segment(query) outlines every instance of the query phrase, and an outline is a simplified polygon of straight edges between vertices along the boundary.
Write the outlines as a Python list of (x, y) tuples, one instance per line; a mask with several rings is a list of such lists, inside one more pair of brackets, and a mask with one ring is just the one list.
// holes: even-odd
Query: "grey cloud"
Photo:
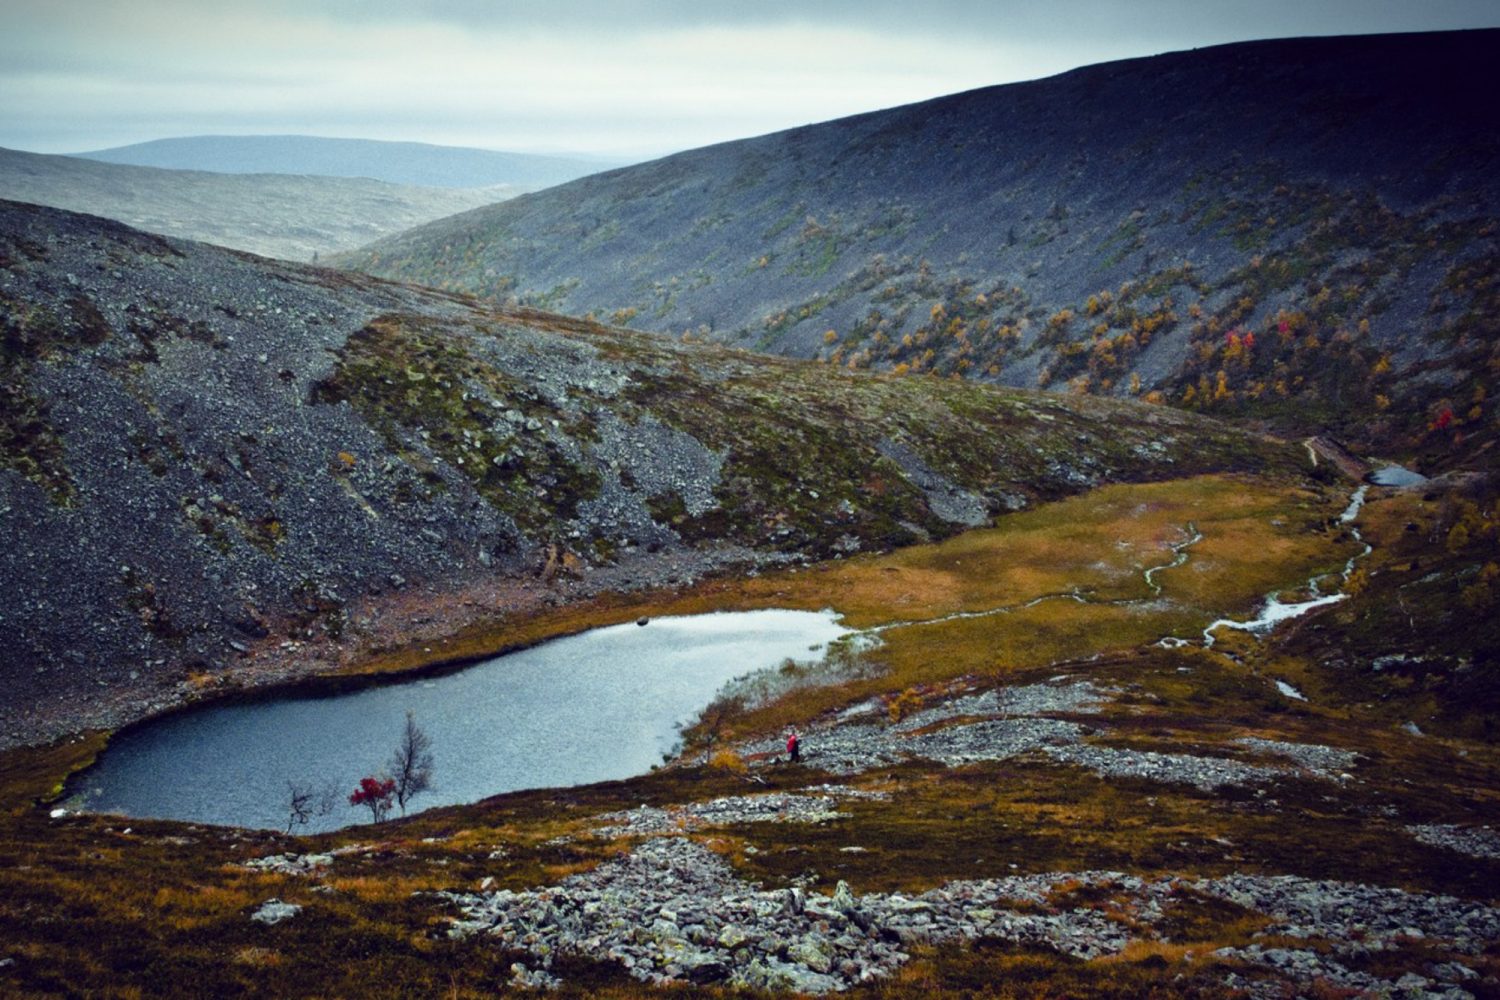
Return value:
[(612, 0), (509, 0), (497, 3), (484, 0), (322, 0), (309, 6), (352, 19), (425, 20), (471, 28), (546, 27), (580, 31), (647, 31), (673, 27), (738, 26), (796, 23), (832, 24), (936, 35), (985, 33), (1013, 40), (1078, 41), (1125, 37), (1170, 46), (1185, 38), (1204, 44), (1237, 39), (1313, 34), (1433, 30), (1500, 24), (1494, 0), (1321, 0), (1045, 0), (875, 0)]
[[(0, 144), (53, 152), (175, 135), (225, 131), (312, 132), (478, 145), (660, 151), (772, 130), (984, 85), (1045, 75), (1092, 62), (1262, 37), (1500, 25), (1500, 7), (1492, 0), (979, 0), (734, 0), (240, 0), (223, 6), (196, 0), (3, 0), (0, 4)], [(688, 44), (681, 31), (699, 31)]]

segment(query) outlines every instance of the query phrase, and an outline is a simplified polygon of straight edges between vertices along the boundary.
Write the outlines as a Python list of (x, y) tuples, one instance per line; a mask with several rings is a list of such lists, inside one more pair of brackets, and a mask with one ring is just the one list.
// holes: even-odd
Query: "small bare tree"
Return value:
[(294, 825), (307, 826), (313, 814), (315, 794), (311, 786), (299, 782), (287, 781), (288, 797), (288, 820), (286, 831), (289, 835)]
[(308, 782), (289, 781), (287, 783), (287, 793), (288, 821), (286, 831), (290, 835), (294, 826), (307, 826), (314, 816), (328, 816), (335, 807), (338, 793), (332, 784), (325, 784), (320, 791), (315, 791), (313, 785)]
[(413, 713), (408, 710), (402, 736), (388, 766), (395, 782), (395, 797), (403, 816), (406, 812), (407, 803), (418, 794), (431, 788), (434, 760), (431, 750), (431, 738), (415, 723)]

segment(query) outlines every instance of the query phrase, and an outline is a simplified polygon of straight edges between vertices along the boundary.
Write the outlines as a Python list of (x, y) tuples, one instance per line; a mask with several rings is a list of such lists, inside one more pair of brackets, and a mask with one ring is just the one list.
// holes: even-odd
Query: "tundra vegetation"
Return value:
[[(0, 202), (0, 514), (18, 535), (0, 554), (11, 595), (0, 625), (9, 720), (0, 757), (0, 992), (21, 996), (488, 995), (543, 985), (573, 996), (739, 995), (848, 986), (852, 996), (1308, 996), (1500, 994), (1499, 493), (1493, 473), (1495, 175), (1468, 140), (1494, 133), (1494, 102), (1426, 103), (1457, 88), (1487, 94), (1496, 33), (1430, 39), (1308, 40), (1165, 57), (694, 153), (562, 187), (369, 248), (360, 266), (450, 291), (256, 259), (45, 209)], [(65, 783), (107, 747), (110, 729), (151, 712), (285, 682), (378, 684), (592, 627), (676, 614), (771, 607), (836, 611), (855, 633), (815, 665), (782, 667), (733, 682), (683, 731), (681, 753), (630, 781), (520, 792), (401, 816), (434, 769), (414, 719), (384, 772), (337, 792), (378, 822), (311, 836), (72, 812)], [(1242, 116), (1195, 104), (1166, 132), (1136, 133), (1118, 101), (1200, 100), (1199, 78), (1273, 112)], [(1354, 494), (1365, 466), (1310, 430), (1343, 431), (1363, 454), (1390, 448), (1434, 478)], [(1241, 629), (1272, 597), (1318, 607), (1275, 628)], [(641, 211), (641, 194), (692, 212), (664, 234)], [(861, 178), (848, 186), (802, 173), (838, 162)], [(318, 802), (289, 786), (288, 831)], [(1452, 161), (1393, 126), (1419, 120)], [(785, 762), (783, 732), (802, 733), (802, 761)], [(591, 252), (631, 265), (579, 272)], [(822, 196), (879, 191), (856, 206)]]
[[(1371, 546), (1348, 600), (1264, 639), (1223, 633), (1213, 647), (1163, 648), (1161, 636), (1195, 639), (1213, 618), (1250, 615), (1266, 593), (1340, 570), (1361, 548), (1338, 517), (1349, 491), (1292, 477), (1209, 476), (1151, 484), (1110, 486), (1004, 518), (995, 528), (834, 564), (609, 601), (538, 619), (538, 636), (599, 622), (721, 608), (834, 606), (853, 627), (878, 630), (882, 642), (856, 653), (866, 666), (829, 687), (788, 686), (765, 700), (713, 706), (690, 732), (682, 759), (633, 781), (519, 793), (385, 823), (310, 837), (88, 815), (48, 816), (59, 778), (99, 751), (102, 734), (5, 755), (0, 920), (7, 943), (9, 989), (23, 996), (97, 992), (335, 994), (359, 990), (490, 995), (532, 957), (484, 940), (449, 938), (450, 912), (434, 893), (548, 886), (619, 857), (640, 841), (629, 833), (597, 837), (604, 815), (646, 804), (669, 809), (745, 793), (796, 792), (818, 778), (819, 741), (838, 712), (874, 700), (885, 726), (955, 697), (1068, 678), (1119, 692), (1087, 724), (1095, 747), (1262, 762), (1244, 738), (1338, 748), (1358, 756), (1342, 782), (1292, 772), (1265, 786), (1206, 789), (1164, 779), (1110, 777), (1036, 753), (952, 766), (919, 758), (876, 765), (846, 782), (877, 795), (840, 802), (839, 817), (818, 823), (735, 823), (687, 830), (747, 880), (829, 894), (840, 879), (859, 892), (921, 892), (953, 880), (1106, 869), (1148, 876), (1295, 875), (1493, 900), (1500, 862), (1413, 839), (1412, 826), (1482, 827), (1496, 823), (1493, 660), (1495, 616), (1474, 621), (1472, 608), (1493, 606), (1485, 568), (1496, 560), (1495, 496), (1480, 492), (1376, 492), (1355, 523)], [(916, 945), (891, 978), (854, 991), (869, 996), (961, 995), (977, 986), (1017, 995), (1231, 995), (1226, 976), (1267, 977), (1266, 969), (1222, 949), (1302, 943), (1258, 936), (1268, 919), (1254, 909), (1183, 891), (1125, 952), (1085, 961), (1037, 944)], [(625, 997), (655, 995), (614, 962), (567, 953), (550, 965), (566, 991)], [(1411, 937), (1362, 961), (1361, 971), (1391, 979), (1442, 958), (1441, 945)], [(1084, 881), (1061, 879), (1031, 913), (1059, 914), (1129, 905)], [(766, 750), (790, 722), (805, 732), (805, 765), (769, 765)], [(331, 858), (310, 875), (245, 865), (279, 853)], [(271, 897), (304, 909), (270, 929), (246, 916)], [(1462, 960), (1484, 977), (1498, 972), (1493, 940)], [(1279, 693), (1274, 681), (1293, 684), (1305, 701)]]

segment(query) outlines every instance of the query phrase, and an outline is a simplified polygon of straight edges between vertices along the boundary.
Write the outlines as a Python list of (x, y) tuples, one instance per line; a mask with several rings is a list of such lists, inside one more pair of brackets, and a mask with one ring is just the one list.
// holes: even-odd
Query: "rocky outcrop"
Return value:
[(276, 898), (265, 900), (250, 916), (250, 920), (269, 926), (274, 925), (297, 916), (303, 909), (301, 905), (288, 903)]
[[(767, 890), (741, 880), (714, 852), (687, 838), (650, 839), (628, 855), (550, 887), (516, 892), (438, 894), (459, 912), (448, 933), (459, 938), (481, 937), (529, 956), (517, 976), (546, 972), (557, 955), (578, 954), (619, 963), (635, 978), (651, 983), (694, 982), (824, 994), (888, 976), (909, 957), (908, 947), (982, 938), (1043, 946), (1084, 960), (1119, 953), (1133, 940), (1162, 940), (1155, 928), (1174, 901), (1192, 893), (1216, 896), (1273, 919), (1260, 935), (1318, 940), (1327, 950), (1268, 948), (1223, 949), (1221, 957), (1245, 963), (1249, 972), (1232, 974), (1236, 983), (1255, 983), (1269, 970), (1280, 983), (1307, 985), (1321, 979), (1369, 990), (1393, 989), (1397, 984), (1342, 964), (1417, 936), (1458, 956), (1477, 956), (1500, 936), (1500, 910), (1439, 895), (1286, 876), (1235, 875), (1210, 879), (1142, 878), (1119, 872), (1050, 873), (951, 883), (920, 894), (857, 894), (841, 881), (830, 898), (794, 888)], [(1461, 962), (1433, 962), (1421, 989), (1455, 989), (1438, 995), (1469, 996), (1455, 985), (1478, 976)], [(1081, 888), (1102, 890), (1113, 901), (1110, 907), (1069, 906), (1057, 893)]]

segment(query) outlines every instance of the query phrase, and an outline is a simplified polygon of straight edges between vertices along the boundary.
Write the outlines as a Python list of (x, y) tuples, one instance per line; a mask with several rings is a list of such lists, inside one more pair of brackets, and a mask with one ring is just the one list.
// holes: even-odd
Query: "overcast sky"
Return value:
[(411, 140), (524, 151), (572, 151), (636, 159), (993, 84), (1032, 79), (1101, 61), (1255, 38), (1500, 26), (1500, 2), (1489, 0), (740, 0), (232, 0), (0, 0), (0, 146), (44, 152), (74, 152), (178, 135), (284, 133)]

